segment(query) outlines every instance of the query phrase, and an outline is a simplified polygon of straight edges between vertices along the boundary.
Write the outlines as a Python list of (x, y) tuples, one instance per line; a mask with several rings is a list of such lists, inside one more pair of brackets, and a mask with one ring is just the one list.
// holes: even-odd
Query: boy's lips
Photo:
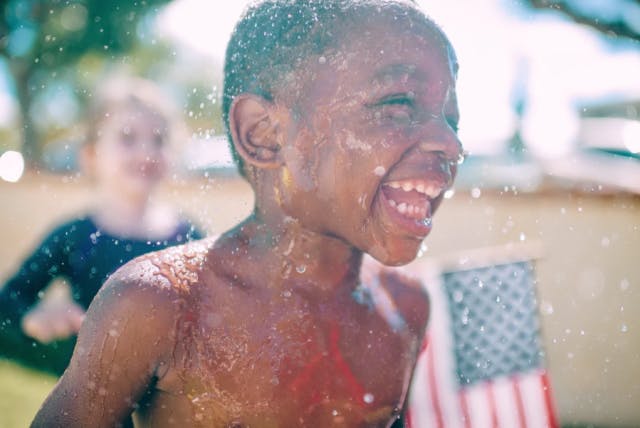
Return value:
[(434, 212), (442, 198), (444, 190), (448, 187), (448, 181), (439, 175), (428, 178), (411, 178), (390, 180), (382, 183), (379, 201), (383, 207), (386, 219), (394, 229), (398, 229), (408, 234), (421, 239), (427, 236), (431, 229), (431, 219)]

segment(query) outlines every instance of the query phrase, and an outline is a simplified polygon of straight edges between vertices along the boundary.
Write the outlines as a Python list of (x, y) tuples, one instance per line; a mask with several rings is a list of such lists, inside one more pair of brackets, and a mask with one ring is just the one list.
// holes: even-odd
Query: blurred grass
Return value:
[(38, 409), (57, 381), (57, 377), (24, 367), (4, 359), (0, 359), (0, 428), (21, 428), (28, 427)]

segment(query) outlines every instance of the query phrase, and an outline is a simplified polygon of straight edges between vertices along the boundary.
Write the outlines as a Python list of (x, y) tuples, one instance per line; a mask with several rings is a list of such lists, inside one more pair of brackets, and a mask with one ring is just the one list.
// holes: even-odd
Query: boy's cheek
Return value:
[(285, 162), (280, 175), (280, 180), (282, 184), (282, 190), (288, 193), (295, 192), (298, 188), (304, 191), (309, 191), (316, 187), (315, 181), (312, 175), (312, 168), (304, 154), (304, 150), (291, 146), (287, 146), (282, 149), (282, 155)]

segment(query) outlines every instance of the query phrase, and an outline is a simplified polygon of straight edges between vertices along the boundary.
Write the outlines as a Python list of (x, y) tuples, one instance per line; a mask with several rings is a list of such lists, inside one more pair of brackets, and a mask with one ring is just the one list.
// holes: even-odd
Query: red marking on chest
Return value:
[(330, 323), (327, 350), (319, 352), (310, 358), (309, 362), (303, 367), (298, 375), (289, 383), (288, 387), (291, 391), (299, 393), (303, 396), (309, 397), (307, 404), (312, 405), (320, 403), (325, 399), (323, 392), (331, 391), (332, 398), (349, 399), (363, 407), (367, 405), (364, 398), (366, 391), (354, 374), (339, 348), (340, 331), (336, 321)]

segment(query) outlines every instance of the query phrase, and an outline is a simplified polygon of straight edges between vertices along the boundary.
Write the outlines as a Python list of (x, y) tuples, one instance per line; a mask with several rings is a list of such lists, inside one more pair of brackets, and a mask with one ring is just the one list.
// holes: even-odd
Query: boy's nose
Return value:
[(452, 163), (458, 163), (464, 156), (463, 146), (456, 133), (443, 117), (432, 121), (425, 127), (425, 131), (418, 144), (419, 151), (428, 152), (439, 152), (445, 156), (446, 160)]

